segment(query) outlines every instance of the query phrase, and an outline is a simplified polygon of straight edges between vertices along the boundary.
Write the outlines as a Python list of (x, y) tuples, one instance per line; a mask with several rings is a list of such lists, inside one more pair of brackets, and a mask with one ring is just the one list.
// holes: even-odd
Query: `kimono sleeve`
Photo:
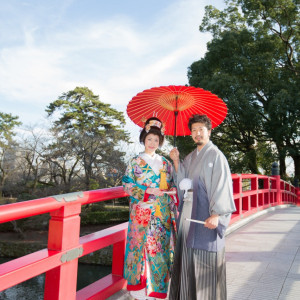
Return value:
[(223, 154), (219, 152), (216, 156), (214, 163), (210, 186), (208, 189), (208, 195), (210, 203), (210, 210), (211, 214), (225, 215), (233, 212), (236, 210), (233, 198), (232, 183), (231, 175), (227, 160)]
[(166, 159), (167, 165), (168, 174), (170, 190), (175, 190), (176, 192), (176, 194), (174, 195), (170, 195), (170, 196), (172, 200), (175, 204), (177, 206), (179, 205), (178, 190), (176, 185), (175, 182), (174, 178), (175, 168), (173, 168), (173, 165), (167, 160)]
[(122, 179), (122, 184), (125, 191), (127, 193), (132, 197), (140, 201), (147, 201), (149, 195), (145, 193), (145, 192), (148, 187), (145, 185), (138, 184), (136, 181), (136, 177), (134, 171), (134, 160), (135, 159), (131, 160)]
[(174, 178), (175, 169), (174, 169), (172, 164), (167, 160), (165, 160), (167, 163), (167, 167), (168, 177), (170, 189), (172, 188), (176, 188), (177, 190)]

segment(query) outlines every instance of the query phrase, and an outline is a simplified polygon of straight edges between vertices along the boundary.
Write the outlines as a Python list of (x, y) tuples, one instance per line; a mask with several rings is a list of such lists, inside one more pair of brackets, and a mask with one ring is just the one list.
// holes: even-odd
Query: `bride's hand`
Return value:
[(163, 195), (163, 191), (162, 191), (158, 188), (147, 188), (146, 193), (155, 195), (156, 196), (161, 196)]

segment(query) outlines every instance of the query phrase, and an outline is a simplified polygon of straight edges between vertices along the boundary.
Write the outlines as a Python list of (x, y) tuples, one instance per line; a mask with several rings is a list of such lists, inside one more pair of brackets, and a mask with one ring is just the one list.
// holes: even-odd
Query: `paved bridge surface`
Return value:
[[(258, 213), (254, 216), (249, 217), (230, 226), (226, 239), (227, 279), (228, 300), (300, 300), (300, 207), (290, 206), (281, 206), (283, 207), (272, 208)], [(117, 294), (109, 298), (109, 300), (129, 300), (133, 299), (123, 290)]]

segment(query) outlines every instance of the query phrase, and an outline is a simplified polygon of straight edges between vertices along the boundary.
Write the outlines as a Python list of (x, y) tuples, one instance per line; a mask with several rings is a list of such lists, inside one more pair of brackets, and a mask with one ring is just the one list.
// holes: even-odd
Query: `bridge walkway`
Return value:
[(300, 207), (294, 207), (279, 208), (269, 211), (242, 227), (233, 232), (227, 236), (226, 247), (228, 300), (286, 300), (293, 300), (300, 299)]

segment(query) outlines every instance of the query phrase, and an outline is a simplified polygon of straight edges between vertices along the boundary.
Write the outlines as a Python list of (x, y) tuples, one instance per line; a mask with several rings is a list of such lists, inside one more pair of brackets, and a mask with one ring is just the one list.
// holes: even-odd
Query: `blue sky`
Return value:
[(43, 123), (46, 116), (45, 107), (63, 93), (73, 89), (77, 86), (86, 86), (99, 96), (102, 102), (111, 104), (116, 109), (125, 112), (127, 103), (140, 91), (156, 86), (187, 84), (187, 67), (203, 56), (206, 50), (206, 44), (212, 37), (206, 33), (200, 33), (199, 28), (203, 15), (205, 5), (212, 4), (218, 8), (224, 7), (223, 0), (117, 0), (9, 0), (0, 0), (0, 111), (19, 116), (25, 127)]

